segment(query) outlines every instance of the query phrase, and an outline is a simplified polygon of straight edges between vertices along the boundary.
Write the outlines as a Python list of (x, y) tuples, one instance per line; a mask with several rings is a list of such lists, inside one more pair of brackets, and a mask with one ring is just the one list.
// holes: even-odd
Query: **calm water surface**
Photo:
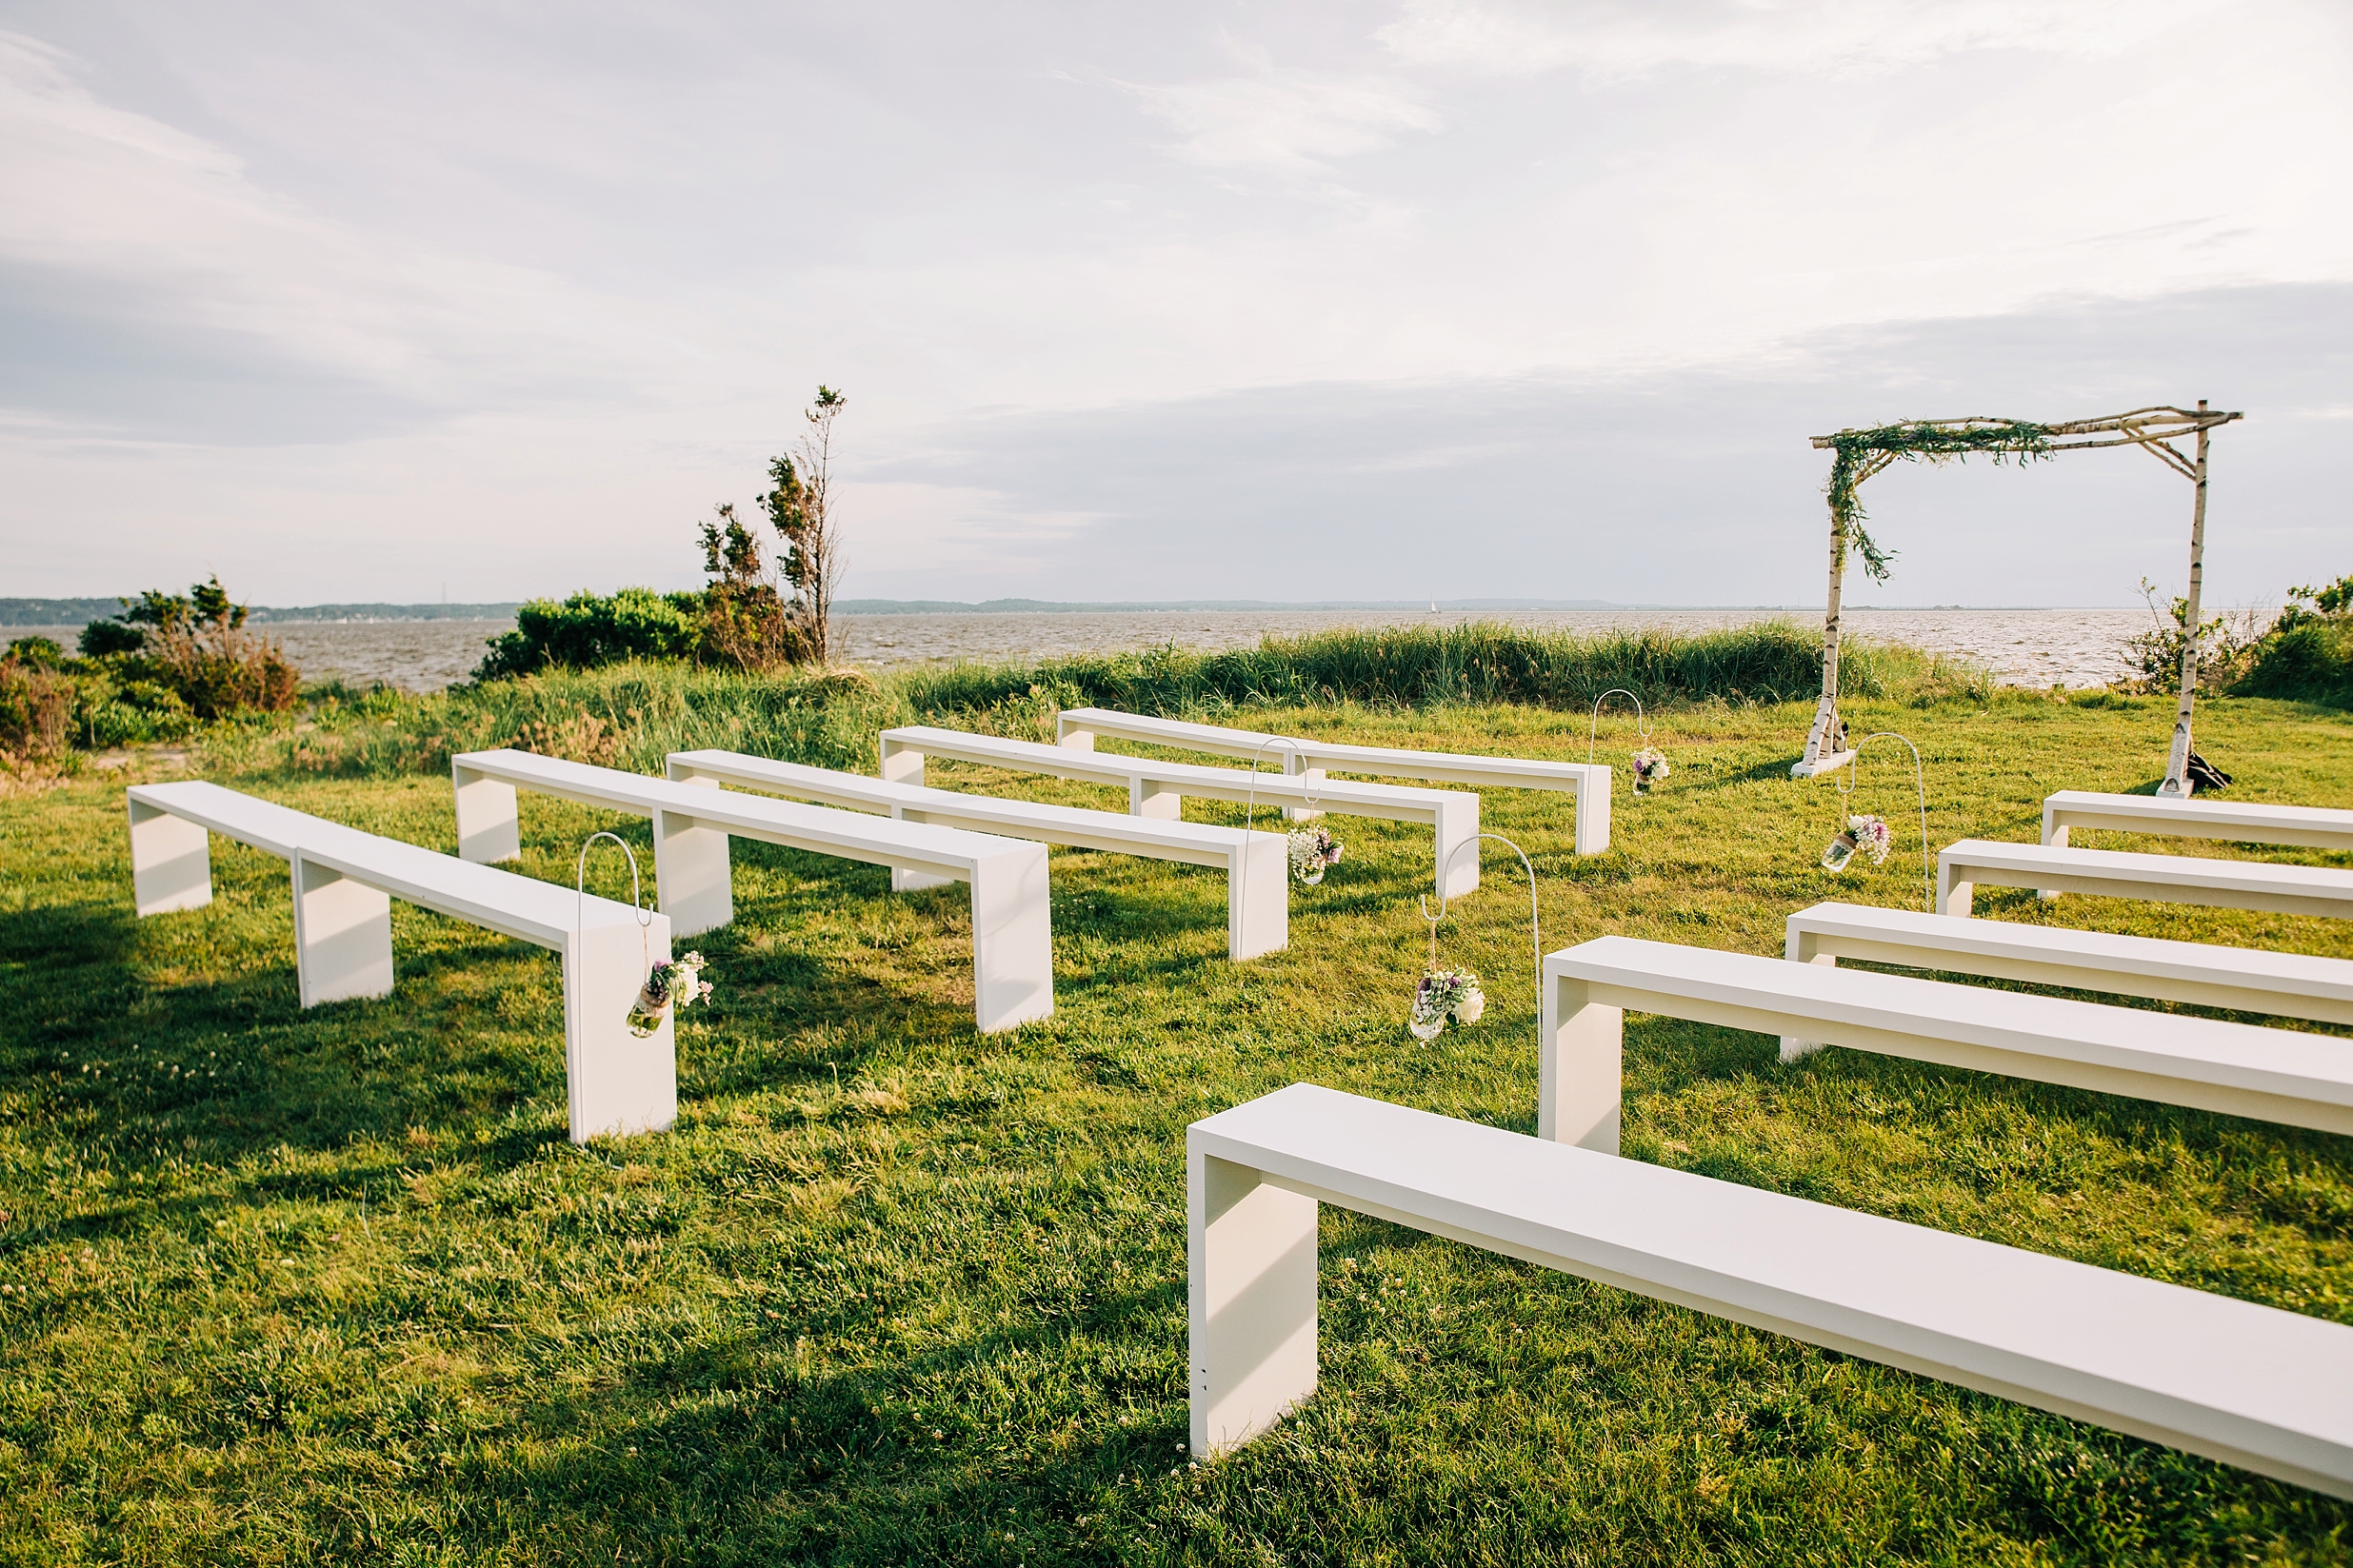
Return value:
[[(1498, 621), (1530, 628), (1591, 632), (1617, 626), (1654, 626), (1688, 632), (1784, 619), (1818, 625), (1819, 612), (1676, 610), (1446, 612), (1435, 615), (1379, 611), (1296, 611), (1271, 610), (869, 615), (842, 618), (847, 658), (874, 669), (965, 659), (1005, 661), (1135, 650), (1168, 644), (1207, 650), (1248, 645), (1266, 634), (1293, 635), (1341, 627)], [(2122, 644), (2151, 622), (2144, 608), (2003, 610), (1849, 610), (1847, 633), (1904, 643), (1981, 662), (2004, 681), (2036, 686), (2102, 685), (2125, 674)], [(412, 690), (437, 690), (464, 678), (480, 661), (485, 644), (512, 624), (490, 620), (286, 624), (267, 627), (309, 678), (338, 675), (357, 683), (380, 680)], [(79, 628), (8, 628), (7, 637), (42, 633), (70, 647)]]

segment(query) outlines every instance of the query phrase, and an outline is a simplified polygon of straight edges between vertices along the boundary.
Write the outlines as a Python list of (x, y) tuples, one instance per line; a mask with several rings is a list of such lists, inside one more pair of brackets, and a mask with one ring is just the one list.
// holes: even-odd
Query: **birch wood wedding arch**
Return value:
[[(1891, 554), (1870, 538), (1857, 493), (1862, 484), (1898, 460), (1941, 463), (1984, 452), (1995, 462), (2042, 460), (2063, 451), (2136, 445), (2192, 481), (2194, 489), (2187, 593), (2188, 630), (2183, 653), (2176, 724), (2161, 795), (2187, 796), (2193, 787), (2187, 774), (2198, 654), (2210, 429), (2243, 418), (2242, 412), (2211, 410), (2202, 398), (2194, 409), (2156, 406), (2107, 417), (2047, 425), (1978, 416), (1902, 423), (1812, 437), (1811, 445), (1835, 453), (1826, 491), (1831, 523), (1822, 696), (1802, 757), (1792, 767), (1792, 777), (1809, 777), (1853, 761), (1838, 708), (1838, 661), (1843, 577), (1849, 547), (1862, 555), (1867, 575), (1884, 582)], [(2173, 441), (2195, 436), (2194, 454), (2182, 451)]]

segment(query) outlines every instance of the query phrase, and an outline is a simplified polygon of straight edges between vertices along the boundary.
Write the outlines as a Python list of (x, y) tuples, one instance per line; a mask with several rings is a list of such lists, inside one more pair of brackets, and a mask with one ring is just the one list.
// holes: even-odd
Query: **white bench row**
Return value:
[[(1226, 876), (1229, 958), (1237, 962), (1285, 948), (1287, 942), (1288, 873), (1284, 837), (1276, 833), (967, 794), (724, 751), (707, 750), (672, 754), (667, 762), (670, 778), (689, 784), (722, 784), (846, 809), (1032, 841), (1218, 868)], [(894, 891), (937, 881), (919, 871), (893, 869)]]
[(205, 782), (134, 785), (128, 792), (135, 907), (142, 917), (205, 906), (212, 898), (209, 836), (212, 832), (287, 861), (290, 868), (300, 1005), (388, 995), (394, 984), (389, 901), (392, 898), (558, 952), (562, 963), (568, 1123), (571, 1140), (666, 1129), (676, 1118), (674, 1023), (666, 1017), (655, 1036), (639, 1039), (625, 1022), (648, 966), (670, 959), (670, 923), (657, 912), (647, 925), (633, 907), (360, 831)]
[(1058, 742), (1065, 746), (1090, 750), (1100, 736), (1263, 762), (1280, 758), (1285, 773), (1315, 781), (1331, 771), (1472, 785), (1567, 792), (1574, 801), (1574, 852), (1598, 855), (1610, 846), (1611, 770), (1607, 765), (1351, 744), (1087, 707), (1062, 711), (1057, 720)]
[(1123, 756), (926, 726), (887, 729), (880, 737), (880, 772), (886, 780), (922, 785), (927, 756), (938, 757), (1127, 789), (1133, 815), (1177, 821), (1186, 796), (1268, 806), (1314, 804), (1332, 813), (1429, 824), (1435, 835), (1434, 882), (1445, 896), (1459, 897), (1477, 890), (1480, 869), (1477, 850), (1457, 857), (1454, 850), (1479, 838), (1479, 797), (1474, 794), (1346, 781), (1322, 781)]
[(2340, 1133), (2353, 1134), (2353, 1049), (2335, 1037), (1618, 937), (1604, 937), (1545, 957), (1538, 1127), (1543, 1138), (1615, 1153), (1619, 1133), (1623, 1010), (1630, 1009), (1768, 1034)]
[(1188, 1295), (1191, 1448), (1205, 1458), (1229, 1451), (1270, 1426), (1317, 1388), (1318, 1204), (1325, 1202), (1778, 1334), (2107, 1427), (2340, 1497), (2353, 1499), (2353, 1327), (1303, 1084), (1298, 1084), (1194, 1123), (1187, 1131)]
[(2067, 892), (2340, 918), (2353, 918), (2353, 872), (2328, 868), (2189, 856), (2086, 850), (2056, 845), (2014, 844), (1972, 839), (1957, 842), (1939, 852), (1938, 908), (1948, 915), (1969, 915), (1977, 884), (2037, 888), (2049, 895)]
[(2250, 843), (2264, 843), (2345, 851), (2353, 849), (2353, 810), (2221, 801), (2203, 797), (2162, 797), (2064, 790), (2045, 797), (2040, 841), (2046, 845), (2067, 846), (2071, 828)]
[(711, 784), (681, 783), (511, 750), (459, 754), (452, 761), (460, 852), (469, 861), (491, 862), (520, 855), (517, 787), (652, 819), (660, 901), (681, 937), (711, 929), (733, 920), (729, 838), (734, 836), (969, 883), (977, 1028), (991, 1033), (1050, 1016), (1053, 1008), (1050, 920), (1046, 848), (1036, 843), (727, 791)]
[[(2238, 1011), (2353, 1024), (2353, 961), (2297, 954), (1928, 914), (1914, 910), (1826, 903), (1789, 915), (1785, 926), (1785, 956), (1790, 962), (1828, 965), (1845, 959), (2205, 1005)], [(1782, 1059), (1788, 1062), (1820, 1044), (1784, 1038)]]

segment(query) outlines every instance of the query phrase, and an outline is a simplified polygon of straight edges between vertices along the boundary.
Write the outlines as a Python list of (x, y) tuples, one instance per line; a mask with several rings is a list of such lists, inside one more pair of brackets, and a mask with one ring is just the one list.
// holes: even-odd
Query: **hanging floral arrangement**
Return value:
[(701, 977), (707, 963), (699, 952), (691, 952), (676, 962), (655, 965), (647, 976), (627, 1021), (631, 1033), (641, 1039), (653, 1036), (671, 1008), (683, 1009), (709, 997), (714, 987)]
[(1633, 752), (1631, 758), (1634, 773), (1634, 787), (1638, 792), (1654, 788), (1669, 776), (1671, 770), (1665, 754), (1654, 748), (1645, 746)]
[(1485, 1000), (1479, 977), (1472, 971), (1431, 968), (1421, 978), (1407, 1023), (1415, 1037), (1426, 1042), (1436, 1038), (1449, 1021), (1466, 1025), (1475, 1023), (1484, 1013)]
[(1884, 819), (1868, 813), (1848, 816), (1846, 827), (1834, 838), (1825, 851), (1821, 863), (1825, 869), (1833, 873), (1845, 872), (1859, 850), (1866, 854), (1873, 865), (1884, 864), (1891, 847), (1891, 832)]
[(1343, 846), (1328, 831), (1319, 825), (1291, 831), (1287, 836), (1287, 859), (1290, 875), (1302, 885), (1314, 886), (1322, 882), (1328, 867), (1342, 860)]

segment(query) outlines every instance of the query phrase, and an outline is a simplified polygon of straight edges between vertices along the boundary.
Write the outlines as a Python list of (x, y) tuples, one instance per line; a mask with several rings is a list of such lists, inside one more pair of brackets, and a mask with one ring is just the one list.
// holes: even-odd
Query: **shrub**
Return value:
[(2323, 587), (2303, 586), (2289, 590), (2290, 603), (2267, 636), (2255, 647), (2251, 668), (2237, 688), (2244, 694), (2324, 703), (2353, 708), (2353, 574)]
[(583, 590), (565, 601), (534, 600), (518, 608), (516, 627), (494, 640), (472, 679), (483, 682), (532, 675), (554, 668), (582, 670), (628, 662), (692, 659), (698, 652), (705, 611), (704, 596), (697, 592), (657, 593), (649, 588), (629, 587), (605, 598)]
[(122, 698), (141, 706), (133, 689), (150, 685), (169, 691), (176, 704), (200, 718), (212, 719), (246, 710), (283, 711), (294, 706), (301, 691), (299, 671), (276, 644), (246, 629), (247, 606), (232, 603), (215, 576), (181, 596), (150, 589), (129, 602), (118, 620), (91, 622), (85, 626), (79, 643), (84, 655), (125, 677)]
[(0, 660), (0, 752), (14, 761), (43, 761), (59, 757), (70, 747), (76, 697), (74, 682), (51, 666), (46, 667), (25, 660), (13, 645)]

